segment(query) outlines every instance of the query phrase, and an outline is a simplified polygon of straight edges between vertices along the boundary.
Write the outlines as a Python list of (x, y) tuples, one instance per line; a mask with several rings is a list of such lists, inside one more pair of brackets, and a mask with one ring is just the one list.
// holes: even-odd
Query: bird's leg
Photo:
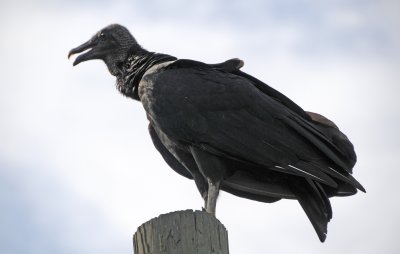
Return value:
[(202, 211), (207, 211), (208, 203), (208, 193), (205, 193), (205, 195), (202, 195), (204, 202), (204, 207), (202, 207)]
[(208, 203), (208, 191), (203, 193), (202, 192), (202, 196), (204, 201), (204, 207), (202, 209), (203, 211), (207, 211)]
[[(191, 145), (190, 150), (197, 165), (200, 173), (203, 177), (204, 182), (206, 186), (207, 193), (207, 197), (205, 200), (206, 206), (205, 208), (206, 212), (210, 213), (215, 215), (216, 205), (220, 184), (224, 177), (226, 171), (226, 167), (219, 157), (209, 153), (203, 150)], [(195, 177), (196, 185), (197, 183), (196, 179)]]
[[(191, 173), (195, 182), (199, 192), (204, 201), (204, 207), (202, 208), (203, 212), (205, 210), (207, 210), (208, 191), (208, 185), (205, 179), (197, 169), (197, 166), (195, 165), (196, 166), (191, 168)], [(196, 171), (195, 169), (196, 167)]]
[(209, 178), (208, 180), (208, 194), (206, 202), (206, 212), (213, 214), (215, 217), (216, 209), (216, 204), (219, 192), (220, 182), (212, 182)]
[(180, 152), (179, 150), (174, 150), (175, 154), (174, 155), (179, 162), (189, 171), (192, 176), (195, 183), (200, 194), (204, 201), (204, 207), (201, 208), (204, 212), (207, 208), (208, 188), (208, 184), (206, 179), (201, 173), (198, 168), (198, 166), (195, 161), (193, 157), (189, 155), (189, 156), (185, 153)]

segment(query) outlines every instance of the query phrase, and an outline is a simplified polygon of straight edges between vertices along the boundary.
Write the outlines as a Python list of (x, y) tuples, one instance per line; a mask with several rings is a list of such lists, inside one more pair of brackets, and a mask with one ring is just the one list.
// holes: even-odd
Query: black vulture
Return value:
[(126, 28), (116, 23), (102, 29), (87, 42), (71, 50), (68, 56), (81, 52), (72, 65), (94, 59), (99, 59), (104, 61), (112, 75), (116, 77), (116, 87), (124, 95), (142, 103), (149, 121), (149, 131), (154, 144), (170, 167), (183, 176), (194, 180), (199, 191), (205, 202), (204, 210), (215, 215), (216, 202), (220, 189), (240, 197), (268, 203), (277, 201), (283, 198), (298, 200), (319, 236), (320, 241), (326, 240), (327, 224), (333, 216), (329, 198), (335, 196), (347, 196), (355, 194), (358, 189), (365, 192), (364, 188), (352, 175), (352, 170), (356, 162), (356, 155), (352, 144), (333, 122), (319, 114), (307, 112), (288, 98), (263, 82), (240, 70), (244, 62), (236, 58), (217, 64), (208, 64), (197, 61), (177, 58), (169, 55), (150, 52), (141, 47)]

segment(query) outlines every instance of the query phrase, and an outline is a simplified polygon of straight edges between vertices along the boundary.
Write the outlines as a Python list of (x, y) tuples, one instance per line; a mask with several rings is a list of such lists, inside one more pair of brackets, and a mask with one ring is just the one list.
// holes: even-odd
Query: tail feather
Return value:
[(300, 204), (308, 217), (314, 228), (321, 242), (325, 241), (327, 233), (327, 225), (332, 217), (332, 209), (328, 198), (323, 188), (319, 183), (309, 179), (302, 179), (302, 184), (298, 183), (293, 185), (293, 191), (297, 198)]
[(325, 211), (328, 219), (328, 223), (332, 218), (332, 214), (333, 215), (331, 204), (329, 200), (328, 196), (324, 190), (320, 183), (317, 182), (313, 182), (311, 180), (308, 180), (308, 182), (312, 182), (310, 185), (313, 183), (315, 183), (316, 188), (317, 186), (318, 194), (319, 194), (322, 201), (324, 205)]

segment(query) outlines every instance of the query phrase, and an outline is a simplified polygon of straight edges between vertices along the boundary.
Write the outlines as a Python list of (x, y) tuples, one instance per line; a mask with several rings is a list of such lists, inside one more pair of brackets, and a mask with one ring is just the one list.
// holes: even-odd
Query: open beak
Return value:
[(77, 47), (70, 50), (68, 54), (68, 60), (72, 55), (77, 54), (83, 52), (89, 49), (91, 49), (85, 53), (81, 54), (77, 57), (73, 63), (73, 67), (74, 66), (84, 61), (94, 59), (94, 51), (93, 49), (96, 45), (95, 41), (92, 37), (92, 39)]

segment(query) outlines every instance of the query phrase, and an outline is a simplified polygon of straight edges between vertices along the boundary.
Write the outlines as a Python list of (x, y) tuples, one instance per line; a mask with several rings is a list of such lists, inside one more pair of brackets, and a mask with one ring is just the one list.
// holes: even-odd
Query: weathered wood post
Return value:
[(228, 243), (228, 238), (227, 231), (220, 221), (212, 215), (208, 213), (200, 211), (184, 210), (161, 215), (141, 225), (133, 236), (134, 254), (224, 254), (229, 254)]

